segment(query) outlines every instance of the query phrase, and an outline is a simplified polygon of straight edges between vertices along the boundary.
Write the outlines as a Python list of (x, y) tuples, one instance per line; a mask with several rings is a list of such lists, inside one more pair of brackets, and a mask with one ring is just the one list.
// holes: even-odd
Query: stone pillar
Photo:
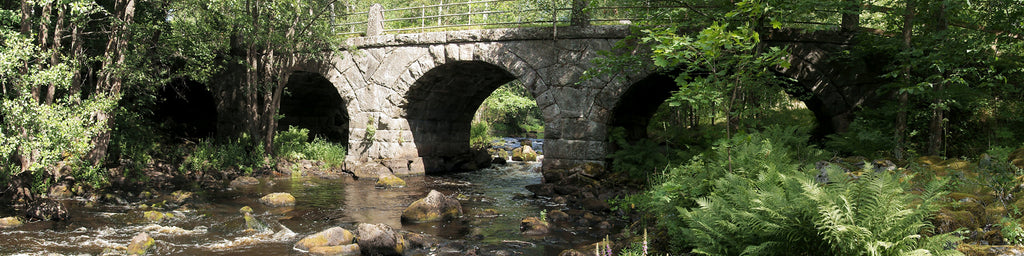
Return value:
[(590, 26), (590, 20), (589, 13), (584, 9), (588, 7), (588, 0), (573, 0), (572, 4), (572, 8), (570, 16), (570, 25), (575, 26)]
[(377, 36), (383, 34), (383, 7), (379, 4), (375, 4), (370, 7), (368, 12), (367, 25), (366, 36)]

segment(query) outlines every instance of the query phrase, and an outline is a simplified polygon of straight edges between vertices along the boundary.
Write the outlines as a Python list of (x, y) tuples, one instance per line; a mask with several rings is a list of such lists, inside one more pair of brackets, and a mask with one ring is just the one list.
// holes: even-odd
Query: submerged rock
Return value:
[(295, 206), (295, 197), (288, 193), (273, 193), (265, 196), (259, 199), (259, 202), (272, 207)]
[(385, 224), (370, 224), (362, 223), (357, 226), (357, 236), (356, 240), (362, 254), (369, 255), (402, 255), (405, 249), (405, 240), (403, 235), (391, 227)]
[(546, 235), (549, 231), (549, 226), (548, 222), (542, 220), (536, 217), (526, 217), (521, 222), (520, 228), (523, 235), (531, 236)]
[(192, 199), (194, 193), (186, 191), (179, 190), (177, 191), (172, 192), (171, 196), (174, 203), (178, 204), (182, 204), (186, 202), (187, 200)]
[(20, 218), (16, 217), (6, 217), (4, 218), (0, 218), (0, 229), (16, 228), (21, 226), (24, 224), (23, 222)]
[[(340, 227), (334, 227), (306, 237), (297, 242), (293, 247), (297, 249), (313, 252), (313, 249), (320, 247), (327, 247), (351, 244), (354, 239), (354, 235), (349, 231)], [(356, 247), (356, 251), (358, 251), (358, 247)]]
[(431, 190), (426, 197), (418, 200), (409, 205), (402, 213), (401, 218), (402, 222), (425, 222), (456, 218), (464, 213), (460, 203), (454, 199), (446, 197), (441, 193), (435, 190)]
[(127, 255), (143, 255), (155, 244), (155, 240), (148, 235), (149, 234), (144, 232), (139, 234), (132, 238), (127, 248)]
[(406, 186), (406, 182), (393, 174), (381, 174), (378, 178), (375, 185), (376, 187), (389, 188), (393, 188), (404, 187)]
[(230, 182), (230, 186), (233, 187), (237, 187), (248, 186), (257, 185), (259, 184), (259, 180), (253, 177), (245, 176), (240, 176)]

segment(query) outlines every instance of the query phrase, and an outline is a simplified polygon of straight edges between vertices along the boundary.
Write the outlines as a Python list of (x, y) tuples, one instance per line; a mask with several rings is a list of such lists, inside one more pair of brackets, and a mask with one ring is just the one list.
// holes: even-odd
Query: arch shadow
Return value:
[(486, 152), (476, 152), (470, 149), (470, 128), (474, 113), (488, 96), (500, 86), (517, 78), (501, 67), (482, 61), (455, 61), (440, 65), (430, 70), (420, 77), (410, 88), (406, 96), (408, 102), (404, 108), (418, 154), (423, 160), (425, 170), (427, 174), (451, 171), (467, 171), (483, 167), (480, 163), (489, 163), (490, 157)]
[(348, 148), (349, 118), (345, 102), (332, 83), (321, 74), (312, 72), (298, 71), (293, 73), (285, 87), (287, 93), (282, 97), (279, 111), (284, 117), (278, 121), (278, 130), (287, 130), (289, 126), (301, 127), (309, 130), (310, 139), (318, 137), (334, 143), (342, 143)]

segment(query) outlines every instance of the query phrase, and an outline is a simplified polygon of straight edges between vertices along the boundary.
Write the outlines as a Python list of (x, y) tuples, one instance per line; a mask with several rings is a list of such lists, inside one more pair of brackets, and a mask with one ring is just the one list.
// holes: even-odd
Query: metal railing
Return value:
[[(673, 19), (672, 15), (681, 15), (686, 16), (688, 12), (700, 13), (700, 9), (713, 9), (715, 6), (680, 6), (678, 2), (656, 1), (639, 1), (638, 5), (630, 6), (593, 6), (573, 8), (572, 4), (573, 0), (555, 0), (545, 3), (517, 0), (483, 0), (456, 2), (448, 2), (437, 0), (438, 4), (380, 10), (381, 20), (374, 20), (372, 12), (364, 10), (356, 12), (350, 6), (346, 15), (335, 17), (338, 34), (344, 36), (366, 36), (370, 23), (378, 22), (382, 33), (406, 33), (505, 27), (582, 25), (571, 23), (580, 21), (573, 16), (585, 17), (584, 24), (634, 24), (660, 19)], [(813, 10), (810, 15), (797, 16), (792, 20), (784, 22), (786, 27), (814, 29), (838, 29), (843, 26), (844, 19), (841, 11), (837, 9)]]

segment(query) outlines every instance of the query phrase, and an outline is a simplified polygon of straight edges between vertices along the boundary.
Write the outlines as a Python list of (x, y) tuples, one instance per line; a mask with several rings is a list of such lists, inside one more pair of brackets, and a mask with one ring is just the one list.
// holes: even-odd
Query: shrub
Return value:
[(236, 168), (246, 173), (251, 173), (254, 169), (267, 167), (267, 163), (264, 158), (264, 152), (262, 144), (255, 142), (248, 136), (244, 134), (239, 138), (221, 143), (205, 139), (199, 141), (185, 158), (183, 162), (178, 169), (183, 172), (198, 172), (219, 171), (231, 168)]
[(308, 138), (309, 129), (299, 128), (290, 125), (288, 130), (277, 132), (273, 140), (274, 146), (275, 156), (289, 160), (296, 160), (305, 159), (304, 151), (305, 147), (308, 143), (309, 137)]
[(334, 143), (329, 142), (317, 136), (312, 142), (308, 143), (305, 148), (305, 155), (311, 158), (309, 159), (322, 161), (331, 167), (340, 167), (344, 164), (344, 160), (346, 155), (346, 149), (344, 146)]
[(911, 188), (910, 178), (894, 172), (876, 172), (866, 169), (860, 178), (852, 178), (842, 171), (829, 170), (830, 183), (822, 184), (816, 181), (819, 170), (801, 170), (800, 162), (812, 162), (823, 156), (822, 151), (806, 146), (806, 137), (792, 139), (794, 129), (774, 127), (761, 132), (738, 135), (727, 141), (720, 141), (713, 151), (696, 157), (686, 164), (672, 168), (658, 178), (646, 193), (630, 197), (626, 202), (635, 204), (655, 218), (658, 226), (667, 232), (669, 250), (675, 253), (693, 252), (714, 255), (768, 254), (781, 256), (798, 250), (807, 255), (896, 255), (922, 253), (945, 255), (959, 253), (946, 249), (947, 245), (957, 242), (959, 238), (949, 234), (928, 237), (921, 235), (931, 232), (931, 225), (927, 220), (937, 209), (934, 203), (944, 192), (944, 184), (936, 180), (920, 188)]

